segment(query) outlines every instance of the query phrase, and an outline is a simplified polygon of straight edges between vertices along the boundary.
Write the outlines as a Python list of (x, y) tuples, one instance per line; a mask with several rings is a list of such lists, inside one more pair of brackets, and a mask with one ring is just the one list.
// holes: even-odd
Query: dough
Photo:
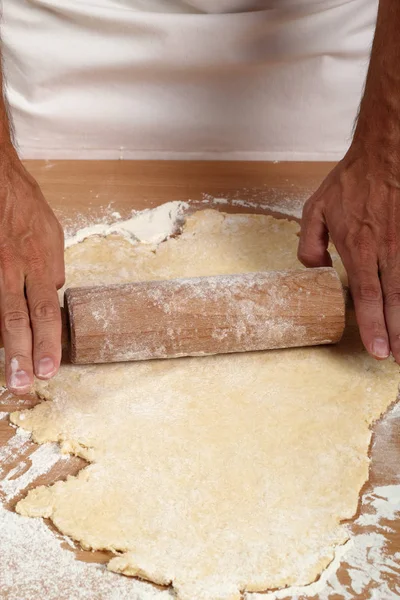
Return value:
[[(397, 396), (398, 369), (392, 361), (376, 362), (364, 352), (357, 336), (347, 336), (339, 346), (89, 367), (64, 366), (53, 381), (36, 383), (37, 392), (46, 400), (31, 410), (12, 414), (12, 421), (32, 432), (35, 442), (59, 441), (64, 451), (80, 455), (91, 463), (75, 477), (33, 490), (16, 507), (22, 515), (50, 517), (58, 529), (88, 548), (113, 550), (116, 554), (109, 564), (109, 569), (164, 585), (172, 583), (180, 600), (239, 600), (241, 590), (258, 591), (314, 581), (332, 559), (335, 546), (349, 538), (342, 521), (356, 514), (359, 491), (368, 477), (370, 426)], [(69, 285), (113, 282), (296, 267), (297, 224), (264, 216), (225, 215), (207, 210), (189, 217), (181, 235), (156, 246), (133, 244), (118, 236), (90, 238), (66, 251), (67, 277)]]

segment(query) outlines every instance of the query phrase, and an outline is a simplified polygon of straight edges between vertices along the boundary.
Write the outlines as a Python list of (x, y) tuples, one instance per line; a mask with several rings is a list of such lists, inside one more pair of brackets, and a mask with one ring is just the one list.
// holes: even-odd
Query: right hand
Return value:
[(42, 379), (48, 379), (55, 375), (59, 367), (61, 358), (61, 316), (57, 291), (64, 283), (64, 241), (62, 228), (44, 197), (37, 183), (28, 173), (14, 152), (8, 150), (0, 154), (0, 325), (5, 354), (5, 369), (7, 386), (15, 394), (25, 394), (30, 391), (34, 375)]
[(390, 170), (385, 171), (376, 157), (385, 157), (384, 166), (399, 162), (388, 146), (382, 147), (377, 143), (369, 144), (353, 143), (343, 160), (338, 163), (319, 188), (307, 202), (304, 207), (298, 256), (304, 265), (310, 267), (331, 266), (332, 262), (328, 252), (329, 236), (335, 245), (347, 272), (362, 340), (367, 351), (377, 359), (386, 359), (391, 351), (396, 361), (400, 365), (400, 263), (399, 259), (400, 239), (400, 187)]

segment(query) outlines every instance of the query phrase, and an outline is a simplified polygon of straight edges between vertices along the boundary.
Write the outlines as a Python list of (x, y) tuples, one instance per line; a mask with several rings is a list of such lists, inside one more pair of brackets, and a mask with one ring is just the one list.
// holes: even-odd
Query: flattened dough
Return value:
[[(73, 478), (31, 491), (16, 507), (24, 515), (50, 517), (59, 530), (79, 541), (85, 548), (108, 549), (120, 553), (108, 563), (111, 570), (174, 586), (180, 600), (238, 600), (241, 590), (260, 591), (313, 581), (333, 558), (334, 547), (348, 539), (342, 520), (351, 518), (356, 511), (359, 491), (368, 476), (368, 449), (371, 437), (370, 426), (397, 396), (398, 369), (392, 361), (377, 362), (367, 356), (357, 338), (347, 337), (339, 346), (213, 357), (89, 367), (64, 367), (52, 382), (37, 382), (37, 392), (46, 400), (32, 410), (12, 414), (12, 421), (31, 431), (36, 442), (59, 441), (65, 451), (81, 455), (92, 463)], [(296, 267), (297, 225), (263, 216), (223, 215), (214, 211), (202, 211), (188, 218), (183, 234), (156, 247), (132, 244), (116, 236), (107, 238), (93, 237), (66, 252), (69, 285), (154, 279)]]

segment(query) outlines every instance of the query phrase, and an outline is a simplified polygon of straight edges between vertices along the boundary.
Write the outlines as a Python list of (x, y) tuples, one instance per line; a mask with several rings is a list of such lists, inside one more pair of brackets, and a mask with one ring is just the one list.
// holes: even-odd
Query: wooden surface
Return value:
[[(279, 214), (279, 206), (285, 214), (288, 205), (298, 207), (318, 185), (332, 165), (325, 163), (273, 163), (145, 162), (58, 162), (33, 161), (26, 164), (40, 183), (45, 194), (64, 226), (70, 231), (118, 212), (124, 217), (129, 215), (133, 209), (149, 208), (170, 200), (192, 200), (192, 207), (207, 208), (211, 196), (226, 198), (228, 203), (219, 205), (222, 210), (232, 212), (263, 212)], [(372, 485), (389, 485), (397, 482), (400, 466), (400, 422), (392, 420), (389, 434), (383, 421), (375, 426), (374, 439), (370, 450), (371, 460), (370, 481), (365, 484), (363, 491), (370, 489)], [(86, 464), (80, 458), (59, 461), (51, 470), (19, 493), (7, 506), (11, 509), (27, 490), (40, 484), (47, 484), (77, 472)], [(5, 473), (16, 467), (18, 475), (30, 467), (29, 456), (37, 447), (34, 443), (28, 442), (3, 460), (1, 466)], [(0, 397), (0, 412), (8, 412), (32, 406), (38, 402), (36, 397), (16, 398), (5, 391)], [(400, 522), (392, 523), (387, 535), (388, 554), (394, 557), (400, 550)], [(89, 562), (104, 562), (108, 560), (108, 553), (83, 551), (77, 547), (75, 551), (77, 558)], [(16, 434), (5, 419), (0, 420), (0, 449)], [(370, 593), (354, 594), (354, 599), (367, 600), (373, 597)], [(339, 578), (345, 580), (348, 575), (342, 567), (338, 574)], [(343, 596), (333, 595), (329, 600), (341, 600)], [(44, 572), (43, 583), (50, 574)], [(357, 533), (358, 527), (352, 524), (352, 529)]]
[(77, 213), (87, 220), (102, 217), (109, 210), (117, 210), (125, 217), (134, 209), (139, 210), (152, 207), (171, 200), (207, 201), (207, 197), (226, 197), (232, 202), (224, 210), (241, 212), (241, 208), (234, 200), (245, 200), (255, 205), (247, 208), (245, 212), (255, 212), (259, 205), (271, 203), (279, 205), (287, 198), (303, 200), (312, 193), (331, 168), (333, 163), (277, 163), (245, 162), (111, 161), (80, 162), (76, 161), (31, 161), (26, 165), (41, 185), (45, 196), (65, 225), (76, 224)]

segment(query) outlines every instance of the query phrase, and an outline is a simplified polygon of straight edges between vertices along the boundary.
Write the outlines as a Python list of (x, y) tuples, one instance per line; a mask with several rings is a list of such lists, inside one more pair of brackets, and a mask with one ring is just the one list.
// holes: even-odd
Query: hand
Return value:
[[(298, 255), (301, 262), (308, 267), (330, 266), (332, 262), (327, 249), (330, 236), (339, 253), (347, 272), (361, 337), (367, 351), (377, 359), (387, 358), (391, 350), (396, 361), (400, 364), (400, 179), (393, 178), (393, 168), (386, 169), (389, 175), (385, 177), (385, 163), (382, 158), (386, 151), (375, 146), (374, 152), (370, 152), (365, 144), (354, 143), (345, 157), (331, 172), (314, 195), (308, 200), (304, 207)], [(390, 165), (396, 164), (396, 160), (391, 160)]]
[(6, 381), (9, 388), (15, 394), (29, 393), (34, 374), (41, 379), (48, 379), (57, 372), (61, 358), (61, 318), (57, 291), (64, 283), (64, 249), (62, 228), (43, 196), (37, 183), (27, 172), (13, 151), (6, 151), (0, 158), (0, 305), (1, 331), (5, 352)]

